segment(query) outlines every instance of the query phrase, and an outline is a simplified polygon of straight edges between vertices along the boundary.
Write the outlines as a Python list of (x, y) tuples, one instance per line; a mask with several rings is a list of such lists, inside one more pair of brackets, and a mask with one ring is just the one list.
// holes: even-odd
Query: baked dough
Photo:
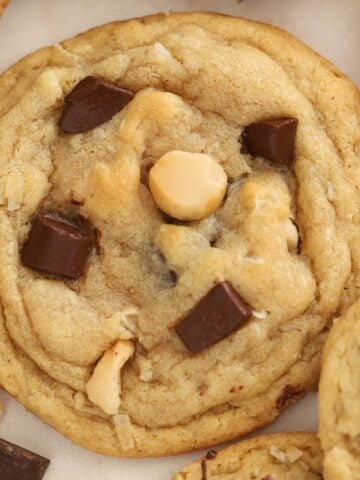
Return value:
[(323, 456), (318, 438), (315, 433), (279, 433), (256, 437), (231, 446), (219, 452), (215, 456), (212, 451), (201, 460), (190, 465), (174, 476), (172, 480), (309, 480), (322, 480), (322, 466)]
[[(103, 454), (125, 456), (158, 456), (203, 448), (245, 434), (275, 419), (282, 409), (317, 384), (321, 351), (329, 322), (359, 297), (360, 274), (359, 157), (359, 91), (332, 65), (281, 29), (255, 22), (208, 13), (178, 13), (108, 24), (26, 57), (0, 76), (0, 295), (1, 303), (0, 340), (0, 383), (27, 408), (75, 442)], [(229, 180), (225, 203), (213, 214), (199, 222), (171, 222), (156, 206), (147, 186), (147, 171), (163, 154), (175, 150), (207, 154), (223, 167)], [(68, 215), (82, 214), (98, 231), (98, 248), (93, 250), (83, 275), (77, 280), (54, 279), (23, 266), (19, 255), (38, 210), (54, 209)], [(240, 329), (195, 356), (187, 350), (173, 328), (217, 282), (228, 281), (255, 313)], [(84, 134), (63, 134), (58, 126), (66, 95), (88, 74), (105, 79), (137, 94), (131, 102), (109, 121)], [(246, 125), (264, 118), (294, 117), (299, 121), (296, 142), (296, 158), (292, 166), (280, 166), (242, 152), (239, 140)], [(134, 342), (137, 351), (121, 370), (121, 411), (111, 418), (87, 399), (85, 387), (99, 358), (120, 338)], [(289, 220), (295, 221), (302, 242), (289, 241)]]

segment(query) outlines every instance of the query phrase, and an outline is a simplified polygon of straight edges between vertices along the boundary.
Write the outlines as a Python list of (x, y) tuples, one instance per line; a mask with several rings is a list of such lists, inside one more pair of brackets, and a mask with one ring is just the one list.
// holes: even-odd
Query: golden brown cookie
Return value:
[(360, 302), (357, 302), (344, 316), (336, 320), (325, 346), (323, 356), (319, 393), (320, 439), (325, 453), (324, 466), (325, 480), (360, 480), (360, 371), (359, 367), (360, 357)]
[[(359, 143), (359, 92), (336, 68), (284, 31), (247, 20), (206, 13), (161, 15), (105, 25), (24, 58), (0, 77), (0, 305), (0, 383), (29, 409), (78, 444), (108, 455), (138, 456), (171, 454), (207, 447), (249, 432), (275, 419), (281, 410), (317, 383), (321, 351), (329, 322), (359, 296), (360, 249), (359, 160), (355, 150)], [(172, 152), (170, 169), (160, 178), (153, 169), (158, 159)], [(154, 198), (149, 187), (149, 175), (155, 174)], [(188, 158), (192, 158), (196, 180), (189, 173)], [(165, 177), (175, 188), (164, 188)]]
[(323, 456), (319, 441), (315, 433), (279, 433), (261, 436), (235, 444), (219, 452), (213, 450), (209, 451), (205, 457), (185, 468), (174, 476), (172, 480), (301, 480), (322, 480), (322, 468)]

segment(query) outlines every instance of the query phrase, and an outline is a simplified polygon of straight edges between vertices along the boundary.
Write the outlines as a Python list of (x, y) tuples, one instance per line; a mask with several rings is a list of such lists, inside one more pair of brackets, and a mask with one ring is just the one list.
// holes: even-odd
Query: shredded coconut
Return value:
[(135, 448), (135, 443), (133, 435), (133, 427), (130, 420), (129, 416), (125, 414), (119, 414), (112, 417), (115, 429), (117, 435), (122, 449), (125, 451)]
[(9, 201), (7, 206), (7, 210), (11, 212), (13, 212), (18, 210), (22, 207), (21, 206), (19, 203), (11, 201)]
[(286, 463), (287, 461), (287, 457), (285, 453), (286, 452), (281, 451), (277, 446), (271, 444), (269, 452), (271, 456), (278, 460), (278, 461), (282, 463)]
[(294, 463), (298, 460), (303, 456), (303, 452), (297, 448), (295, 447), (288, 447), (285, 452), (287, 457), (290, 462), (290, 463)]
[(141, 381), (145, 382), (149, 382), (152, 380), (153, 376), (153, 372), (152, 365), (151, 361), (145, 358), (140, 357), (138, 360), (138, 364), (140, 369), (140, 375), (139, 377)]
[(331, 182), (328, 182), (327, 185), (327, 192), (326, 194), (329, 201), (333, 201), (336, 200), (336, 192)]
[(243, 261), (249, 263), (258, 264), (262, 264), (266, 262), (260, 257), (253, 255), (247, 255), (243, 257)]
[(268, 315), (268, 312), (264, 311), (266, 310), (263, 310), (259, 311), (253, 311), (252, 315), (256, 318), (259, 319), (266, 319)]

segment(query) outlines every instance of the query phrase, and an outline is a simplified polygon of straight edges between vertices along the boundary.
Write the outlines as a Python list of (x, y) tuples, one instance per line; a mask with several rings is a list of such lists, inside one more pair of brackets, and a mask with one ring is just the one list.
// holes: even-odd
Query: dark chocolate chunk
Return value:
[(205, 348), (223, 339), (239, 328), (252, 314), (252, 310), (248, 304), (242, 299), (229, 282), (225, 281), (219, 283), (213, 288), (208, 293), (205, 297), (201, 299), (191, 312), (184, 318), (180, 322), (175, 328), (177, 334), (189, 350), (194, 353), (200, 352)]
[(207, 460), (211, 460), (215, 459), (217, 455), (217, 451), (215, 450), (209, 450), (206, 455), (205, 457)]
[(24, 265), (43, 272), (75, 279), (79, 277), (83, 271), (84, 267), (93, 247), (95, 242), (95, 238), (94, 234), (91, 230), (81, 219), (73, 220), (65, 217), (59, 213), (52, 211), (44, 211), (39, 213), (33, 225), (28, 238), (23, 247), (22, 254), (22, 261)]
[(49, 465), (50, 460), (40, 456), (22, 448), (12, 444), (0, 438), (0, 480), (41, 480), (43, 477)]
[(253, 123), (247, 126), (242, 136), (247, 150), (252, 156), (261, 156), (273, 162), (287, 165), (291, 164), (295, 156), (295, 143), (298, 120), (293, 118), (278, 119), (266, 120)]
[(133, 98), (133, 93), (107, 81), (92, 76), (88, 76), (78, 83), (75, 87), (65, 98), (65, 105), (58, 124), (64, 133), (80, 133), (85, 132), (111, 119), (115, 114), (123, 109)]

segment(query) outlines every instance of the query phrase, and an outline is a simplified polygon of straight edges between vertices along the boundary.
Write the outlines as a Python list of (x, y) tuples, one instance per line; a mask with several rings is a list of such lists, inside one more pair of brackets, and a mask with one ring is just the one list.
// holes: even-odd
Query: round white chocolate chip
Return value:
[(284, 221), (284, 227), (288, 245), (288, 247), (293, 249), (297, 248), (299, 239), (298, 231), (296, 226), (292, 221), (291, 219), (288, 219)]
[(150, 171), (149, 182), (150, 191), (158, 207), (173, 218), (186, 221), (199, 220), (208, 216), (218, 209), (222, 202), (227, 188), (227, 176), (223, 168), (209, 156), (205, 154), (191, 153), (179, 151), (171, 151), (161, 157)]
[(121, 380), (120, 375), (121, 369), (126, 362), (134, 354), (134, 346), (131, 341), (123, 340), (119, 340), (116, 344), (105, 352), (97, 364), (91, 377), (86, 385), (86, 392), (90, 401), (101, 408), (107, 415), (114, 415), (118, 413), (121, 403)]

